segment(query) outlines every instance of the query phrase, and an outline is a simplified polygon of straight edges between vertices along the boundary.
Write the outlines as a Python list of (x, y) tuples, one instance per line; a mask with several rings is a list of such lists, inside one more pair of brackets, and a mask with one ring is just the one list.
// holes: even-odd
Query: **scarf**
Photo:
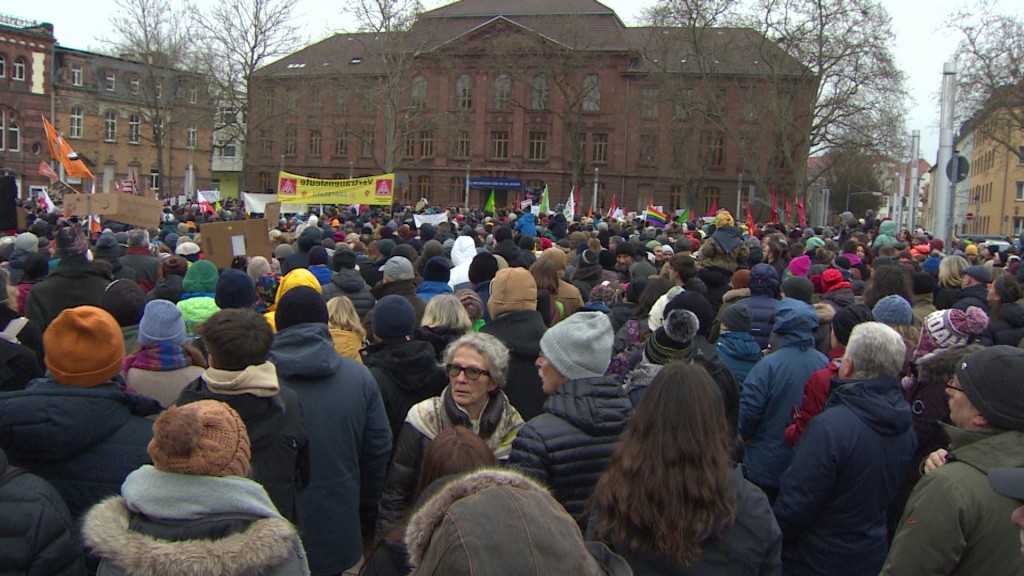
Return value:
[(261, 364), (248, 366), (240, 371), (233, 371), (218, 369), (214, 367), (208, 368), (202, 376), (211, 392), (218, 394), (226, 394), (230, 395), (249, 394), (259, 397), (271, 397), (277, 395), (280, 389), (275, 365), (268, 361)]
[(125, 358), (122, 371), (126, 373), (133, 368), (146, 371), (163, 372), (181, 369), (193, 365), (192, 357), (182, 346), (166, 342), (162, 342), (151, 346), (148, 346)]
[(193, 520), (216, 514), (245, 514), (268, 518), (282, 518), (262, 486), (251, 479), (239, 477), (217, 477), (180, 474), (162, 471), (150, 465), (144, 465), (127, 476), (121, 488), (121, 493), (129, 510), (154, 518), (178, 520)]

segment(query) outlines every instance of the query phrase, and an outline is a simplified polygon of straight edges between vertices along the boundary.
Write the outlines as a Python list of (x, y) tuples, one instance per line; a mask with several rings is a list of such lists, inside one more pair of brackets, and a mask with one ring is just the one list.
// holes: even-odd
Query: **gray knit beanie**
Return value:
[(611, 359), (614, 336), (612, 326), (606, 314), (599, 312), (577, 312), (546, 331), (540, 342), (541, 352), (560, 374), (571, 380), (603, 376)]

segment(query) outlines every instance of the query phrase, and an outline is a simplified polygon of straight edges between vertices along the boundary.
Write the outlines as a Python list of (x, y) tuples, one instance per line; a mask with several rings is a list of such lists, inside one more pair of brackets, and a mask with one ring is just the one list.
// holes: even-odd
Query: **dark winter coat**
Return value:
[(128, 248), (124, 256), (119, 257), (120, 264), (124, 267), (134, 270), (136, 274), (136, 280), (145, 292), (149, 292), (155, 286), (160, 267), (160, 263), (155, 257), (151, 255), (148, 249), (142, 248)]
[[(765, 493), (744, 478), (738, 466), (731, 470), (731, 495), (734, 506), (735, 520), (722, 538), (710, 538), (702, 541), (700, 557), (691, 565), (675, 564), (651, 552), (630, 552), (626, 542), (608, 542), (610, 549), (627, 560), (635, 576), (660, 576), (664, 575), (683, 576), (777, 576), (781, 574), (782, 536)], [(587, 525), (587, 540), (597, 539), (596, 529), (602, 515), (598, 512), (592, 515)]]
[(740, 412), (740, 434), (748, 442), (745, 448), (743, 462), (748, 471), (747, 478), (762, 487), (776, 488), (792, 457), (792, 449), (785, 442), (784, 429), (791, 421), (794, 410), (799, 408), (802, 400), (804, 384), (813, 372), (827, 365), (827, 357), (814, 348), (814, 331), (817, 327), (817, 315), (811, 305), (786, 297), (779, 303), (774, 328), (778, 335), (779, 349), (768, 355), (751, 370), (741, 387)]
[(940, 287), (934, 292), (933, 303), (938, 310), (948, 309), (953, 307), (957, 300), (957, 295), (960, 291), (960, 287)]
[(721, 333), (715, 345), (718, 357), (732, 372), (737, 382), (743, 382), (752, 368), (762, 359), (761, 349), (751, 335), (745, 332), (730, 332)]
[(965, 288), (961, 288), (957, 293), (955, 301), (951, 307), (965, 311), (970, 306), (976, 306), (981, 308), (987, 313), (989, 313), (989, 307), (987, 299), (988, 287), (984, 284), (976, 284)]
[(23, 275), (23, 270), (24, 262), (30, 252), (15, 249), (10, 258), (2, 267), (8, 270), (9, 276), (9, 285), (14, 286), (20, 283)]
[(510, 267), (517, 267), (528, 268), (528, 264), (526, 260), (523, 256), (519, 247), (512, 239), (505, 239), (496, 245), (492, 252), (496, 256), (500, 256), (505, 259)]
[(504, 314), (484, 325), (479, 332), (494, 335), (507, 346), (510, 352), (508, 372), (504, 391), (512, 404), (524, 419), (529, 420), (541, 414), (547, 397), (543, 391), (540, 377), (535, 363), (540, 353), (540, 340), (547, 329), (540, 314), (535, 311), (519, 311)]
[(308, 511), (300, 527), (312, 573), (338, 573), (354, 565), (361, 556), (363, 535), (370, 538), (391, 448), (391, 434), (378, 387), (367, 369), (356, 361), (341, 357), (336, 353), (326, 324), (302, 323), (276, 333), (269, 357), (276, 367), (281, 386), (290, 388), (298, 394), (310, 443), (310, 484), (301, 494), (301, 508)]
[(440, 327), (436, 328), (428, 327), (419, 327), (414, 332), (413, 339), (429, 343), (433, 347), (435, 361), (439, 363), (443, 360), (443, 355), (444, 351), (450, 343), (462, 336), (465, 333), (458, 329)]
[(584, 302), (589, 301), (590, 293), (594, 287), (600, 285), (604, 280), (603, 270), (599, 265), (595, 264), (591, 266), (577, 266), (573, 272), (572, 283), (579, 291)]
[(36, 285), (29, 294), (26, 300), (25, 316), (34, 321), (43, 332), (62, 310), (84, 305), (100, 307), (103, 294), (111, 279), (96, 267), (85, 260), (84, 256), (72, 256), (62, 260), (43, 282)]
[(699, 269), (697, 278), (701, 280), (707, 288), (703, 296), (710, 302), (715, 313), (717, 315), (723, 301), (724, 294), (731, 289), (731, 278), (732, 274), (727, 269), (715, 266), (706, 266)]
[(780, 300), (768, 295), (753, 295), (748, 298), (738, 300), (737, 304), (742, 303), (750, 309), (752, 316), (750, 333), (758, 344), (761, 350), (765, 350), (768, 346), (775, 318), (775, 312)]
[(368, 286), (371, 288), (375, 287), (382, 279), (382, 272), (378, 269), (385, 264), (385, 261), (374, 262), (367, 256), (363, 253), (357, 253), (356, 260), (356, 264), (358, 268), (358, 272)]
[(419, 402), (432, 397), (438, 396), (448, 383), (447, 377), (435, 359), (435, 349), (427, 342), (419, 340), (411, 341), (385, 342), (371, 345), (365, 349), (363, 361), (377, 383), (393, 436), (396, 440), (410, 408)]
[(856, 299), (854, 294), (852, 288), (838, 288), (822, 295), (821, 298), (821, 303), (829, 304), (833, 308), (836, 313), (839, 310), (855, 303)]
[(171, 274), (157, 281), (153, 289), (146, 296), (147, 301), (151, 301), (157, 299), (167, 300), (176, 304), (181, 298), (184, 292), (183, 283), (183, 277), (175, 274)]
[(157, 414), (162, 409), (158, 402), (149, 398), (121, 391), (114, 381), (92, 388), (81, 388), (60, 384), (48, 379), (34, 380), (25, 390), (0, 394), (0, 443), (6, 451), (11, 464), (25, 469), (49, 481), (62, 496), (72, 515), (76, 517), (105, 497), (119, 493), (122, 482), (129, 473), (150, 461), (147, 446), (152, 437), (152, 423), (145, 417)]
[(615, 378), (602, 377), (566, 381), (544, 402), (544, 413), (532, 419), (521, 428), (512, 445), (509, 464), (551, 488), (553, 496), (582, 524), (585, 503), (590, 496), (632, 414), (632, 405)]
[(229, 405), (237, 412), (244, 422), (250, 439), (251, 453), (251, 478), (263, 485), (278, 511), (290, 521), (298, 525), (303, 512), (299, 507), (299, 495), (309, 483), (310, 466), (309, 457), (309, 442), (298, 396), (294, 391), (288, 388), (281, 388), (277, 396), (261, 397), (246, 393), (238, 394), (219, 394), (211, 391), (205, 381), (200, 377), (185, 387), (175, 402), (178, 406), (193, 402), (208, 399), (221, 401)]
[[(411, 304), (416, 315), (416, 327), (421, 324), (423, 315), (426, 307), (426, 302), (416, 294), (416, 285), (412, 279), (393, 281), (385, 284), (381, 284), (371, 289), (371, 294), (377, 301), (389, 295), (397, 295), (403, 297)], [(364, 320), (364, 324), (369, 325), (372, 323), (372, 312), (366, 317), (369, 321)]]
[(886, 528), (886, 509), (896, 495), (901, 480), (914, 452), (916, 441), (911, 422), (911, 411), (902, 395), (898, 379), (893, 376), (865, 381), (834, 381), (826, 410), (811, 421), (797, 446), (791, 465), (784, 475), (774, 510), (784, 536), (783, 555), (786, 572), (794, 574), (848, 575), (877, 574), (885, 561), (887, 551)]
[[(45, 355), (42, 338), (42, 331), (36, 322), (29, 320), (21, 329), (17, 334), (17, 338), (20, 343), (30, 349), (34, 354), (38, 367), (45, 372), (45, 366), (44, 359)], [(0, 305), (0, 330), (4, 330), (11, 321), (23, 317), (5, 305)], [(0, 389), (3, 389), (4, 383), (0, 382)]]
[(50, 484), (36, 476), (9, 465), (5, 453), (0, 449), (0, 519), (0, 540), (3, 544), (3, 552), (0, 556), (0, 573), (11, 574), (69, 576), (84, 576), (86, 572), (82, 550), (77, 537), (77, 528), (74, 520), (60, 496)]
[(635, 318), (637, 304), (632, 302), (625, 301), (621, 301), (613, 304), (611, 308), (612, 312), (609, 316), (614, 331), (617, 333), (628, 320)]
[(556, 240), (563, 238), (567, 235), (567, 221), (564, 215), (559, 213), (552, 217), (548, 225), (549, 232), (554, 236)]
[(994, 311), (990, 320), (989, 332), (993, 343), (999, 345), (1017, 346), (1024, 336), (1024, 307), (1014, 301), (1009, 303), (1000, 303), (998, 311)]
[(347, 296), (352, 302), (360, 319), (363, 318), (374, 307), (376, 300), (372, 295), (369, 288), (364, 280), (356, 270), (343, 268), (333, 275), (330, 282), (322, 286), (322, 296), (325, 303), (336, 296)]

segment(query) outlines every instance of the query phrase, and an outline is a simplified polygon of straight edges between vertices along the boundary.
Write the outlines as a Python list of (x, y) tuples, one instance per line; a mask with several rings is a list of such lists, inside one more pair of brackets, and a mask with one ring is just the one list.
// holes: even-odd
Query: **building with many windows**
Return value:
[[(649, 201), (669, 209), (735, 207), (737, 190), (753, 185), (766, 194), (770, 185), (785, 193), (802, 180), (816, 80), (801, 64), (751, 29), (698, 29), (626, 27), (612, 10), (593, 0), (526, 0), (511, 4), (494, 0), (464, 0), (421, 14), (408, 32), (393, 34), (338, 33), (256, 71), (250, 89), (245, 184), (251, 192), (274, 192), (278, 169), (324, 179), (398, 172), (398, 199), (409, 204), (424, 197), (438, 204), (462, 205), (466, 176), (520, 179), (531, 190), (548, 184), (554, 202), (563, 200), (576, 185), (586, 210), (596, 190), (598, 209), (608, 206), (614, 194), (618, 206), (641, 210)], [(470, 206), (482, 206), (490, 190), (472, 190)], [(497, 205), (508, 205), (517, 193), (498, 190)]]

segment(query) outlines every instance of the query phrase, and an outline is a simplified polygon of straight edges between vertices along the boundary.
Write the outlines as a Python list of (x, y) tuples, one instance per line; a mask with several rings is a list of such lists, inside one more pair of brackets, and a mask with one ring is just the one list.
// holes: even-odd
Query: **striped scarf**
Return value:
[(161, 372), (176, 370), (193, 365), (192, 357), (182, 346), (169, 343), (159, 343), (155, 345), (144, 347), (139, 351), (125, 358), (122, 372), (126, 373), (132, 368), (147, 371)]

